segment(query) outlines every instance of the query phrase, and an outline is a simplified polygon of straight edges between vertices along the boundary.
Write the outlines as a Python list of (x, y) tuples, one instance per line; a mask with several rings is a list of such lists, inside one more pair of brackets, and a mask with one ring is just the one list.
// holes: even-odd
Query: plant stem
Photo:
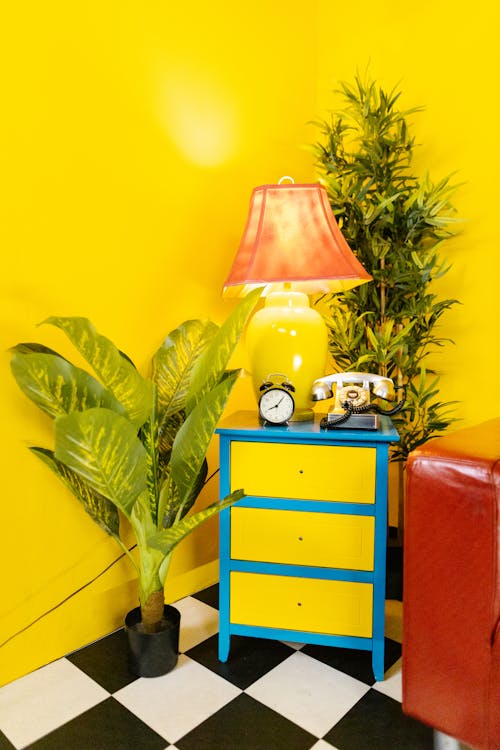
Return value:
[(144, 633), (155, 633), (159, 631), (161, 627), (161, 622), (163, 617), (164, 607), (164, 592), (162, 588), (161, 590), (151, 593), (144, 605), (141, 605), (141, 619)]

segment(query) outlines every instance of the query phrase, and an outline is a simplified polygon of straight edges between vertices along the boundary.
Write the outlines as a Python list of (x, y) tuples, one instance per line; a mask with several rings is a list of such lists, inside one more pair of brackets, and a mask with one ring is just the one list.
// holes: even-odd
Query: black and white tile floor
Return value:
[(404, 715), (401, 710), (401, 602), (387, 601), (386, 624), (386, 679), (382, 682), (373, 682), (370, 653), (233, 636), (229, 661), (223, 665), (217, 660), (218, 594), (216, 586), (175, 603), (182, 615), (179, 665), (170, 673), (158, 678), (134, 678), (127, 673), (123, 630), (117, 632), (81, 650), (44, 667), (0, 689), (0, 750), (11, 750), (233, 750), (432, 750), (432, 730)]

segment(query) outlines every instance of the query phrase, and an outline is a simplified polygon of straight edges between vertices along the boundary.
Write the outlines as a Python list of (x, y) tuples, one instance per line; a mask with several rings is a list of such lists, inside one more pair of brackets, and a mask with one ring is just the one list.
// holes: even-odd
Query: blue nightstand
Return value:
[(222, 497), (241, 487), (247, 496), (220, 514), (220, 606), (219, 659), (228, 660), (231, 634), (370, 650), (375, 678), (382, 681), (384, 674), (384, 619), (387, 518), (388, 453), (390, 444), (400, 439), (389, 418), (381, 416), (378, 430), (321, 430), (319, 421), (293, 422), (285, 426), (263, 426), (254, 412), (238, 412), (224, 420), (217, 429), (220, 441), (220, 493)]

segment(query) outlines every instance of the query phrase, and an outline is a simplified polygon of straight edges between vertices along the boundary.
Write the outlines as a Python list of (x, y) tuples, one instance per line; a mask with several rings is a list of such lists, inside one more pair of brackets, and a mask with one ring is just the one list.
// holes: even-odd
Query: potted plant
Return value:
[[(141, 377), (131, 360), (108, 339), (100, 334), (88, 319), (79, 317), (52, 317), (44, 321), (62, 330), (97, 375), (98, 379), (42, 344), (22, 343), (12, 348), (11, 370), (21, 390), (54, 421), (54, 449), (33, 446), (29, 449), (51, 469), (82, 504), (94, 521), (117, 541), (137, 570), (140, 606), (126, 617), (126, 629), (130, 636), (131, 671), (142, 676), (155, 676), (171, 669), (177, 661), (179, 611), (165, 605), (164, 588), (173, 548), (201, 523), (241, 497), (241, 490), (188, 516), (207, 476), (206, 450), (240, 370), (225, 370), (261, 290), (256, 290), (242, 300), (220, 328), (210, 321), (187, 320), (169, 334), (153, 357), (150, 378)], [(121, 535), (120, 514), (127, 519), (136, 539), (137, 559), (128, 548)], [(158, 648), (159, 662), (151, 654)]]
[(353, 84), (342, 82), (338, 90), (343, 106), (327, 119), (316, 123), (322, 136), (312, 147), (320, 180), (326, 188), (333, 211), (348, 243), (362, 264), (372, 275), (374, 281), (346, 292), (318, 300), (329, 329), (329, 352), (336, 371), (357, 370), (374, 372), (391, 378), (405, 389), (405, 407), (392, 418), (400, 435), (400, 442), (390, 450), (393, 469), (389, 495), (391, 507), (397, 507), (397, 533), (388, 550), (389, 559), (387, 589), (387, 598), (402, 599), (405, 466), (407, 456), (413, 449), (447, 429), (454, 421), (453, 402), (442, 400), (439, 393), (439, 376), (429, 364), (429, 358), (448, 342), (438, 331), (442, 316), (458, 302), (454, 299), (440, 299), (432, 284), (450, 269), (441, 256), (443, 245), (454, 235), (455, 213), (451, 200), (456, 189), (448, 175), (434, 184), (427, 175), (420, 179), (413, 171), (414, 140), (408, 118), (420, 108), (403, 111), (397, 107), (401, 93), (395, 88), (388, 92), (368, 78), (364, 82), (358, 75)]
[(417, 177), (411, 169), (415, 142), (407, 118), (420, 109), (398, 110), (399, 90), (386, 91), (373, 81), (356, 78), (354, 85), (342, 82), (338, 91), (345, 106), (326, 120), (315, 123), (321, 129), (321, 140), (312, 146), (321, 182), (325, 185), (333, 211), (348, 243), (360, 261), (373, 277), (373, 281), (349, 291), (322, 299), (320, 305), (326, 305), (326, 320), (330, 331), (329, 350), (336, 370), (365, 370), (388, 376), (407, 388), (405, 408), (392, 418), (400, 434), (400, 442), (393, 450), (392, 459), (404, 462), (410, 451), (447, 428), (454, 421), (450, 409), (452, 403), (439, 399), (439, 376), (428, 366), (428, 357), (447, 342), (437, 331), (442, 315), (458, 302), (454, 299), (439, 299), (432, 286), (433, 282), (444, 275), (449, 267), (440, 256), (443, 244), (453, 235), (454, 209), (450, 201), (455, 189), (448, 176), (436, 183)]

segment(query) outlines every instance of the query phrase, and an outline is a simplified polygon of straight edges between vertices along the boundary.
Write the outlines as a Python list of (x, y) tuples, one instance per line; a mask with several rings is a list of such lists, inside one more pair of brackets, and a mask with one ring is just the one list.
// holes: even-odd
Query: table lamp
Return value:
[(352, 253), (335, 220), (325, 188), (319, 184), (295, 184), (292, 178), (284, 177), (278, 183), (255, 187), (251, 199), (249, 213), (242, 239), (224, 288), (224, 297), (243, 296), (257, 286), (264, 286), (265, 307), (256, 312), (248, 324), (246, 339), (254, 390), (257, 400), (264, 383), (275, 376), (292, 384), (294, 389), (295, 409), (293, 421), (312, 419), (311, 387), (314, 380), (324, 374), (328, 351), (328, 332), (322, 316), (309, 306), (308, 294), (343, 291), (371, 280), (370, 276)]

